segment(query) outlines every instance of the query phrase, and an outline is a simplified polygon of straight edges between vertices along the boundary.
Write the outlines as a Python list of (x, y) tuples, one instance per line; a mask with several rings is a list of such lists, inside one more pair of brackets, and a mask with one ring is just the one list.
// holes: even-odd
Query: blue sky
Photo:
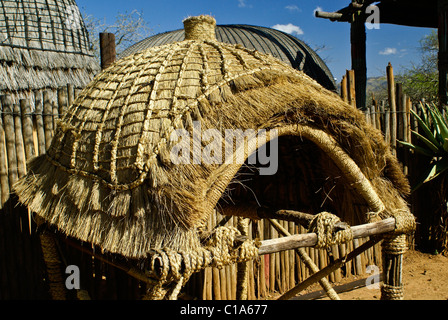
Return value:
[[(113, 24), (116, 14), (137, 10), (141, 11), (153, 34), (183, 28), (182, 20), (189, 16), (204, 14), (209, 14), (215, 17), (218, 24), (245, 24), (279, 28), (290, 33), (309, 44), (313, 48), (325, 46), (323, 50), (318, 52), (326, 62), (338, 82), (346, 70), (351, 67), (350, 54), (350, 27), (348, 23), (332, 22), (325, 19), (314, 18), (314, 11), (317, 7), (324, 11), (335, 11), (347, 5), (350, 0), (212, 0), (156, 0), (75, 0), (82, 12), (104, 20), (109, 24)], [(379, 29), (367, 30), (367, 59), (368, 77), (384, 75), (387, 64), (391, 62), (396, 73), (414, 63), (419, 63), (420, 59), (418, 48), (420, 39), (425, 35), (430, 33), (431, 29), (399, 26), (383, 24)]]

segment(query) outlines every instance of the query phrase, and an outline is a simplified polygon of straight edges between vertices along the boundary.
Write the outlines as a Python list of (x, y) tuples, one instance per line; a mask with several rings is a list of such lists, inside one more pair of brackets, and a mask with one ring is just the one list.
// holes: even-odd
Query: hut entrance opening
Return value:
[[(291, 210), (311, 214), (315, 214), (325, 211), (335, 214), (342, 220), (352, 225), (357, 225), (365, 222), (365, 215), (369, 210), (368, 202), (351, 187), (348, 180), (332, 159), (313, 142), (298, 135), (284, 135), (270, 141), (255, 152), (256, 154), (261, 148), (265, 148), (270, 161), (277, 161), (276, 165), (270, 162), (271, 169), (276, 169), (274, 174), (265, 175), (261, 174), (259, 169), (267, 166), (258, 161), (254, 164), (246, 160), (223, 193), (217, 204), (217, 210), (226, 215), (233, 215), (250, 217), (254, 215), (248, 211), (264, 210), (275, 212), (279, 210)], [(269, 153), (277, 152), (277, 156)], [(270, 146), (274, 143), (275, 147)]]

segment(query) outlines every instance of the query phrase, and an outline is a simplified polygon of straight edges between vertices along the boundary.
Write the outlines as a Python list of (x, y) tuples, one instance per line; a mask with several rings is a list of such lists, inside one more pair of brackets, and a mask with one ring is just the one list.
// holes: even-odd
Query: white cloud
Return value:
[(397, 54), (397, 50), (396, 48), (392, 48), (388, 47), (378, 53), (381, 55), (390, 55)]
[(274, 29), (285, 32), (289, 34), (296, 35), (300, 35), (304, 34), (303, 30), (298, 26), (297, 26), (290, 23), (286, 25), (282, 24), (277, 24), (271, 27)]
[(296, 5), (288, 5), (284, 8), (291, 12), (299, 12), (302, 10)]
[(252, 8), (252, 5), (248, 5), (246, 2), (248, 1), (245, 0), (238, 0), (238, 7), (243, 8), (247, 7), (248, 8)]
[(399, 55), (400, 58), (406, 56), (408, 53), (407, 49), (400, 49), (400, 57)]

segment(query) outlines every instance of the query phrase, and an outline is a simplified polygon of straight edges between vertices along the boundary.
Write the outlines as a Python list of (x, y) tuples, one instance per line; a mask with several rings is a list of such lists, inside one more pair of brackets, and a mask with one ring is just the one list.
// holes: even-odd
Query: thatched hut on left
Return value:
[(21, 1), (9, 0), (1, 0), (0, 5), (0, 94), (16, 94), (21, 98), (29, 95), (32, 91), (47, 88), (56, 89), (70, 84), (77, 88), (82, 88), (88, 84), (99, 70), (99, 65), (90, 49), (88, 33), (79, 10), (74, 0), (50, 0), (46, 1), (28, 0)]
[(18, 207), (11, 192), (13, 184), (27, 172), (26, 162), (29, 158), (44, 153), (49, 146), (57, 120), (68, 106), (78, 91), (85, 87), (101, 69), (90, 48), (88, 33), (75, 0), (20, 0), (0, 0), (0, 196), (0, 275), (1, 273), (0, 299), (21, 298), (45, 298), (38, 284), (43, 279), (49, 282), (45, 268), (41, 268), (42, 262), (39, 238), (35, 232), (35, 226), (26, 209)]

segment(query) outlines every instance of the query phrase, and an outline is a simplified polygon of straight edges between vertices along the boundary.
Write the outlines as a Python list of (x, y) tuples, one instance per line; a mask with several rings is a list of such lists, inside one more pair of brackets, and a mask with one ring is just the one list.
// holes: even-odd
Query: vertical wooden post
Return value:
[(11, 97), (8, 95), (2, 97), (3, 116), (6, 146), (8, 167), (9, 185), (10, 190), (13, 190), (14, 183), (18, 180), (17, 161), (15, 142), (14, 120), (13, 113), (13, 105)]
[[(10, 191), (8, 171), (7, 161), (6, 148), (5, 132), (4, 127), (4, 122), (0, 113), (0, 184), (1, 188), (0, 207), (1, 209), (5, 203), (9, 198)], [(1, 111), (5, 111), (4, 107), (2, 107)]]
[(34, 111), (36, 122), (36, 126), (38, 145), (38, 155), (43, 155), (46, 151), (46, 146), (45, 133), (43, 117), (43, 95), (40, 89), (35, 92), (35, 113)]
[(67, 110), (68, 104), (67, 89), (69, 88), (65, 87), (60, 87), (62, 88), (58, 88), (57, 92), (58, 100), (58, 108), (59, 118), (63, 118)]
[[(351, 50), (352, 68), (355, 73), (356, 104), (358, 109), (364, 109), (366, 105), (366, 88), (367, 78), (366, 55), (366, 42), (365, 19), (365, 14), (359, 10), (353, 13), (353, 19), (351, 23), (350, 35), (351, 45)], [(357, 2), (352, 0), (352, 4)]]
[(396, 83), (396, 100), (397, 118), (396, 116), (397, 122), (397, 139), (402, 140), (403, 140), (403, 121), (402, 114), (404, 110), (403, 99), (403, 87), (401, 83)]
[[(222, 300), (221, 293), (221, 287), (219, 269), (214, 267), (212, 269), (212, 278), (213, 294), (214, 300)], [(216, 209), (210, 217), (210, 225), (212, 226), (216, 226), (217, 224), (217, 216)]]
[(53, 135), (53, 103), (52, 103), (49, 90), (44, 90), (43, 93), (43, 120), (45, 135), (45, 142), (46, 148), (47, 150), (50, 146)]
[(116, 56), (115, 35), (112, 33), (100, 33), (100, 47), (101, 63), (101, 67), (103, 70), (110, 66), (111, 64), (115, 62), (116, 58)]
[(354, 70), (347, 70), (346, 72), (347, 84), (348, 95), (347, 96), (349, 105), (350, 104), (356, 108), (356, 97), (355, 78), (356, 78)]
[[(402, 104), (401, 102), (402, 111), (401, 115), (402, 121), (402, 140), (406, 142), (410, 142), (408, 140), (408, 106), (407, 101), (408, 99), (406, 94), (402, 94)], [(405, 175), (408, 175), (409, 167), (409, 153), (407, 150), (403, 150), (402, 160), (403, 166), (403, 170)]]
[(345, 74), (342, 78), (341, 85), (341, 97), (344, 102), (346, 102), (348, 101), (347, 96), (347, 79)]
[(388, 94), (390, 110), (391, 121), (391, 125), (390, 132), (391, 130), (390, 141), (391, 145), (393, 154), (396, 155), (396, 147), (397, 129), (396, 114), (397, 108), (396, 104), (395, 85), (393, 70), (390, 61), (386, 69), (388, 86)]
[[(410, 98), (411, 97), (407, 97), (406, 104), (406, 115), (407, 123), (406, 132), (407, 134), (406, 141), (411, 142), (412, 136), (412, 131), (411, 133), (412, 128), (411, 119), (411, 114), (410, 110), (412, 109), (412, 102)], [(417, 121), (416, 119), (415, 121)]]
[(67, 87), (67, 105), (70, 106), (73, 102), (75, 98), (75, 92), (73, 84), (68, 84)]
[[(248, 272), (249, 262), (241, 262), (237, 264), (237, 300), (248, 300)], [(248, 235), (248, 220), (242, 217), (238, 217), (237, 227), (241, 234), (241, 235), (246, 236)]]
[(26, 159), (29, 160), (35, 155), (35, 151), (33, 135), (33, 123), (31, 113), (31, 109), (30, 105), (29, 100), (23, 98), (20, 102), (21, 114), (22, 118), (23, 134), (25, 147), (25, 151)]
[(384, 134), (386, 142), (386, 143), (390, 144), (391, 142), (391, 133), (390, 114), (390, 110), (388, 107), (387, 109), (385, 108), (384, 128)]
[(383, 284), (381, 288), (382, 295), (381, 300), (403, 300), (404, 296), (403, 290), (402, 271), (403, 255), (406, 250), (406, 235), (391, 235), (384, 238), (382, 245), (383, 263)]
[(448, 96), (447, 92), (448, 86), (448, 78), (447, 80), (448, 72), (448, 13), (448, 0), (438, 0), (438, 29), (439, 51), (438, 59), (439, 77), (439, 102), (441, 106), (448, 103)]
[(18, 103), (14, 103), (13, 108), (14, 123), (15, 143), (17, 162), (17, 166), (18, 178), (25, 176), (26, 172), (26, 162), (24, 146), (22, 128), (20, 105)]

